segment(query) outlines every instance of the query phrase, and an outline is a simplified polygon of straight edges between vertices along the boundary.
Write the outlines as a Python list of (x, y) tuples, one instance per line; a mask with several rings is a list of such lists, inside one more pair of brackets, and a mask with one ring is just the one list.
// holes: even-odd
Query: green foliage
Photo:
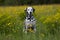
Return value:
[(12, 6), (17, 5), (29, 5), (32, 4), (30, 5), (36, 4), (34, 5), (41, 4), (49, 4), (60, 3), (60, 0), (36, 0), (38, 1), (34, 0), (0, 0), (0, 5), (14, 5)]

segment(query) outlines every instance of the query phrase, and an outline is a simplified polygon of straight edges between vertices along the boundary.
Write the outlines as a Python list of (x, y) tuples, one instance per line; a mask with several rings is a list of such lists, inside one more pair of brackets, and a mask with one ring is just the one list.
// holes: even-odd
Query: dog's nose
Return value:
[(26, 13), (30, 14), (33, 12), (29, 11)]
[(31, 11), (30, 14), (32, 13)]

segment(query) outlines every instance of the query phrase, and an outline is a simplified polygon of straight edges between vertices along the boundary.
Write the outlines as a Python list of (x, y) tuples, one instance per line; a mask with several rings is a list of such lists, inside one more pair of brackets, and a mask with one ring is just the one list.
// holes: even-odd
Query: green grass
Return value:
[[(60, 5), (37, 5), (32, 7), (36, 8), (35, 9), (35, 13), (33, 14), (36, 19), (36, 23), (37, 31), (36, 33), (32, 33), (30, 32), (26, 34), (22, 31), (23, 29), (24, 24), (25, 14), (24, 9), (28, 6), (10, 6), (0, 7), (0, 40), (60, 40), (60, 24), (59, 26), (60, 22), (60, 15), (59, 17), (60, 13), (59, 15), (60, 11)], [(58, 21), (56, 25), (55, 25), (55, 21)], [(51, 25), (53, 24), (56, 26), (53, 26)], [(56, 18), (55, 19), (55, 17), (56, 17)], [(56, 19), (57, 18), (59, 19)]]

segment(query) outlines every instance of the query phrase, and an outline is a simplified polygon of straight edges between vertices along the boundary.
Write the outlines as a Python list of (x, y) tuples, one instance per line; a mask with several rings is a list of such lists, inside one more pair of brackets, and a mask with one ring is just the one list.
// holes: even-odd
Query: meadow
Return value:
[(60, 5), (56, 5), (58, 4), (54, 5), (34, 5), (33, 7), (35, 8), (35, 12), (33, 14), (36, 20), (36, 26), (37, 30), (36, 33), (30, 32), (29, 31), (26, 35), (23, 31), (24, 21), (26, 15), (24, 11), (24, 9), (28, 6), (0, 6), (0, 40), (60, 40)]

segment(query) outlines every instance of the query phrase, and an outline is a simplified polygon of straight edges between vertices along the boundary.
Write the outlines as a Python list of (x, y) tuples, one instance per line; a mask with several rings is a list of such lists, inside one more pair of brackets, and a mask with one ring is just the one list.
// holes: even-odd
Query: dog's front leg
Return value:
[(26, 25), (25, 30), (25, 32), (26, 34), (28, 29)]
[(34, 25), (34, 32), (36, 32), (36, 25)]

